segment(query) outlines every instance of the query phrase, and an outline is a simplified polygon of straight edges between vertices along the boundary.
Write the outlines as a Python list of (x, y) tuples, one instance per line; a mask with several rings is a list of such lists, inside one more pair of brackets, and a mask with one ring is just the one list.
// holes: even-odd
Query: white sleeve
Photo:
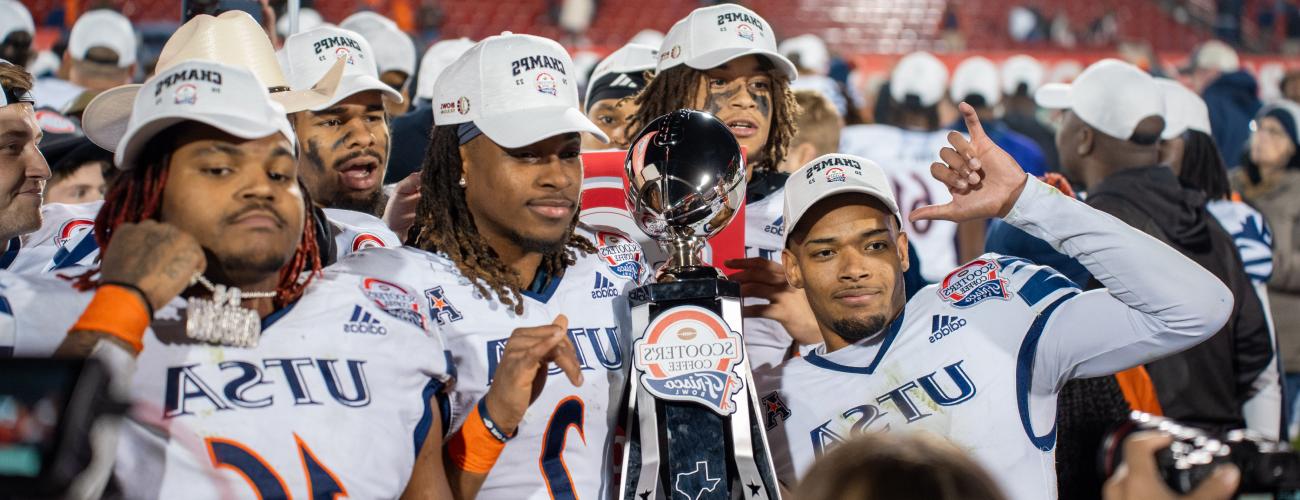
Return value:
[(1111, 374), (1179, 352), (1209, 338), (1225, 324), (1234, 306), (1231, 291), (1216, 277), (1174, 249), (1114, 217), (1094, 209), (1029, 176), (1022, 194), (1004, 221), (1050, 244), (1053, 248), (1080, 262), (1105, 288), (1063, 297), (1045, 306), (1025, 340), (1026, 347), (1034, 349), (1033, 388), (1038, 393), (1057, 391), (1066, 380)]
[(1278, 343), (1265, 284), (1255, 282), (1254, 287), (1263, 309), (1273, 350), (1273, 357), (1268, 365), (1253, 382), (1254, 395), (1244, 403), (1242, 408), (1247, 427), (1262, 434), (1269, 439), (1276, 440), (1280, 438), (1281, 432), (1284, 399), (1280, 376), (1281, 370), (1277, 347)]

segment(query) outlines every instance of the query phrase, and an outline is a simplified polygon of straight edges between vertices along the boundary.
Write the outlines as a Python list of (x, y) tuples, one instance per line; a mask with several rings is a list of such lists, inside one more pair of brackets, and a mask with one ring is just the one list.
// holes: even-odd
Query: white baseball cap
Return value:
[(994, 106), (999, 103), (1002, 95), (1002, 90), (999, 84), (999, 72), (997, 66), (987, 58), (977, 56), (966, 59), (959, 64), (953, 73), (950, 85), (950, 95), (954, 103), (964, 101), (969, 95), (977, 95), (983, 98), (986, 106)]
[[(299, 32), (309, 30), (325, 24), (324, 20), (320, 13), (314, 9), (304, 7), (299, 10), (298, 23)], [(279, 35), (283, 37), (288, 35), (290, 20), (287, 12), (286, 15), (278, 19), (276, 26), (276, 30)]]
[(786, 242), (802, 216), (819, 201), (843, 193), (861, 193), (877, 198), (886, 206), (901, 224), (901, 216), (890, 183), (883, 169), (874, 162), (858, 156), (835, 153), (821, 156), (811, 161), (789, 176), (785, 183), (784, 222), (784, 237)]
[(35, 25), (32, 16), (27, 8), (20, 2), (13, 0), (0, 0), (0, 42), (11, 34), (19, 31), (29, 33), (27, 34), (35, 36)]
[(917, 51), (909, 54), (900, 59), (891, 72), (889, 85), (891, 98), (898, 103), (905, 102), (909, 95), (915, 96), (923, 107), (930, 107), (938, 104), (943, 97), (947, 86), (949, 73), (945, 64), (929, 52)]
[(662, 32), (652, 29), (643, 29), (634, 35), (628, 42), (630, 44), (636, 44), (649, 45), (657, 48), (661, 46), (665, 36)]
[(428, 48), (421, 59), (418, 79), (416, 96), (420, 99), (433, 99), (435, 81), (449, 65), (474, 46), (475, 42), (467, 38), (456, 38), (458, 39), (441, 40)]
[(763, 55), (792, 81), (798, 77), (797, 71), (793, 64), (778, 52), (775, 35), (767, 21), (749, 9), (733, 4), (725, 4), (715, 6), (698, 8), (672, 26), (660, 46), (658, 72), (683, 64), (698, 70), (708, 70), (740, 57), (751, 55)]
[(1178, 82), (1167, 78), (1155, 78), (1157, 83), (1163, 92), (1165, 103), (1165, 128), (1161, 139), (1168, 140), (1179, 137), (1188, 130), (1194, 130), (1208, 135), (1211, 134), (1211, 125), (1206, 103), (1200, 96)]
[(317, 85), (330, 71), (339, 59), (346, 60), (343, 72), (332, 98), (322, 104), (309, 108), (313, 111), (326, 109), (351, 96), (366, 91), (378, 91), (385, 97), (396, 102), (402, 102), (401, 94), (378, 79), (378, 73), (373, 50), (365, 38), (358, 33), (333, 26), (324, 25), (292, 35), (286, 39), (282, 48), (277, 54), (290, 87), (296, 90), (305, 90)]
[(137, 40), (132, 24), (126, 17), (115, 11), (107, 9), (99, 9), (86, 12), (78, 18), (69, 35), (67, 50), (73, 59), (84, 60), (89, 50), (95, 47), (103, 47), (114, 51), (118, 58), (117, 64), (118, 68), (128, 68), (136, 62)]
[(574, 65), (566, 50), (553, 40), (535, 36), (506, 33), (481, 40), (449, 66), (436, 81), (433, 96), (433, 109), (435, 126), (472, 123), (498, 145), (509, 148), (522, 147), (559, 134), (587, 131), (603, 142), (608, 142), (607, 136), (580, 111)]
[[(596, 89), (596, 85), (605, 75), (634, 73), (639, 74), (655, 68), (657, 64), (657, 48), (652, 46), (629, 43), (610, 54), (598, 63), (589, 78), (584, 101), (589, 108), (591, 104), (592, 92)], [(624, 85), (635, 87), (637, 83), (630, 81)]]
[(358, 33), (364, 37), (375, 51), (375, 58), (379, 74), (391, 71), (398, 71), (410, 76), (415, 75), (416, 53), (414, 41), (391, 20), (373, 11), (363, 11), (349, 16), (338, 27)]
[(285, 115), (284, 107), (272, 100), (264, 84), (246, 68), (199, 60), (193, 60), (180, 63), (160, 72), (145, 82), (142, 91), (136, 94), (126, 133), (116, 149), (115, 164), (123, 170), (132, 168), (140, 152), (151, 139), (175, 124), (193, 120), (214, 127), (226, 133), (245, 139), (256, 139), (280, 133), (294, 143), (296, 137)]
[(1109, 136), (1124, 140), (1130, 139), (1139, 123), (1144, 119), (1153, 116), (1165, 117), (1164, 93), (1153, 77), (1131, 64), (1115, 59), (1104, 59), (1087, 67), (1071, 84), (1057, 83), (1045, 84), (1035, 92), (1035, 101), (1039, 106), (1049, 109), (1069, 109), (1088, 125)]
[(367, 11), (359, 11), (349, 16), (339, 23), (339, 27), (345, 29), (361, 33), (366, 27), (382, 26), (400, 29), (394, 21), (378, 12), (366, 10)]
[(1004, 61), (1001, 67), (1002, 90), (1007, 95), (1015, 94), (1020, 84), (1024, 85), (1031, 96), (1042, 83), (1046, 72), (1042, 64), (1031, 56), (1022, 54), (1013, 56)]
[(830, 54), (825, 42), (819, 37), (813, 34), (806, 34), (786, 39), (780, 43), (779, 50), (785, 57), (792, 59), (798, 56), (799, 66), (820, 75), (829, 75), (830, 67)]
[(1188, 71), (1203, 68), (1217, 70), (1221, 72), (1233, 72), (1239, 70), (1241, 66), (1238, 54), (1231, 46), (1219, 40), (1210, 40), (1205, 42), (1193, 51), (1189, 67), (1183, 70)]

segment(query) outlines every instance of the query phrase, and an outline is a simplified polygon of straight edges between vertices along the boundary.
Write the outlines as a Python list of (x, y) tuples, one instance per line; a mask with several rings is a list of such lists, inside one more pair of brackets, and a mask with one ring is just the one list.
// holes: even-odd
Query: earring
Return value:
[(459, 181), (458, 183), (461, 188), (465, 188), (467, 185), (466, 179), (462, 176)]

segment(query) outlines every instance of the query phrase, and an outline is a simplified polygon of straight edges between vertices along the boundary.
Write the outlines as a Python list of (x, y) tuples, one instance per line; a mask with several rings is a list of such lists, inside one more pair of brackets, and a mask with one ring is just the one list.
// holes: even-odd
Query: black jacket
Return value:
[[(1252, 382), (1267, 368), (1274, 353), (1262, 306), (1244, 270), (1233, 240), (1205, 208), (1204, 194), (1182, 187), (1171, 170), (1163, 166), (1125, 170), (1111, 175), (1089, 192), (1087, 203), (1170, 245), (1221, 279), (1233, 292), (1235, 298), (1233, 313), (1226, 325), (1210, 339), (1183, 352), (1146, 365), (1165, 416), (1214, 431), (1245, 427), (1242, 406), (1253, 394)], [(1101, 286), (1094, 281), (1090, 287)]]

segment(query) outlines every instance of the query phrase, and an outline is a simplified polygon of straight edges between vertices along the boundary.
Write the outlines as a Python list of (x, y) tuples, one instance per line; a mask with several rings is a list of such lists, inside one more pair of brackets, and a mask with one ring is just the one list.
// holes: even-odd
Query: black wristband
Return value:
[(486, 398), (481, 398), (477, 406), (479, 415), (484, 425), (491, 434), (498, 440), (503, 443), (507, 442), (518, 434), (518, 429), (513, 433), (506, 435), (490, 417), (486, 404)]
[(150, 302), (146, 293), (139, 287), (133, 284), (122, 282), (110, 281), (100, 282), (99, 286), (110, 285), (129, 289), (136, 293), (145, 305), (148, 311), (150, 320), (152, 321), (154, 314), (154, 307)]

